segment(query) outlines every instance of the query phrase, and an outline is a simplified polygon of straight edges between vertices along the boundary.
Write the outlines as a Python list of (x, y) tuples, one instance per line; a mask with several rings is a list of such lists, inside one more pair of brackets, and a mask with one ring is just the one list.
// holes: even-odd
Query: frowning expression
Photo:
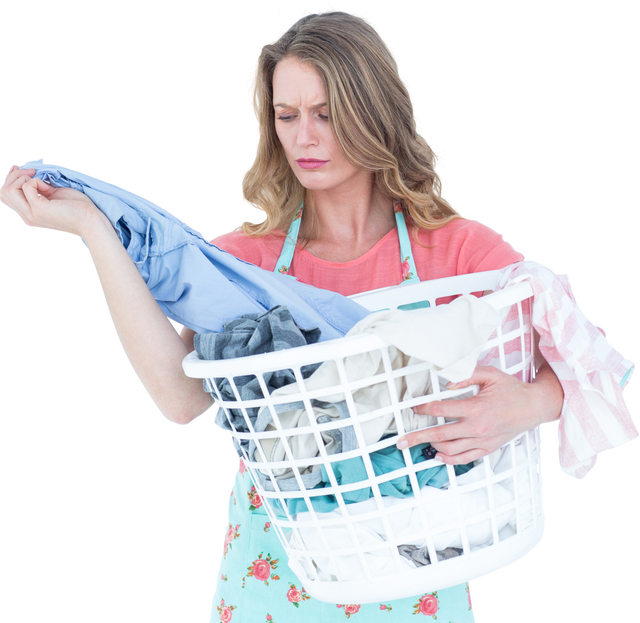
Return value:
[(323, 83), (315, 68), (307, 63), (303, 63), (294, 57), (288, 57), (276, 65), (273, 78), (273, 101), (276, 132), (285, 152), (288, 162), (296, 176), (304, 187), (310, 190), (332, 190), (358, 183), (371, 178), (371, 173), (357, 168), (349, 162), (336, 140), (329, 121), (327, 99)]

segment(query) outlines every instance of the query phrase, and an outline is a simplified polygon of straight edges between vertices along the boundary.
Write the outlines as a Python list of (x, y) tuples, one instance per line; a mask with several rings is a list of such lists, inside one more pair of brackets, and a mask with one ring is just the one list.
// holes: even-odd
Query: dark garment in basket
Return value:
[[(248, 314), (223, 323), (223, 333), (195, 334), (194, 345), (199, 358), (207, 360), (233, 359), (316, 343), (320, 337), (319, 328), (303, 329), (297, 324), (286, 306), (277, 306), (267, 312), (260, 314)], [(216, 424), (227, 430), (246, 432), (250, 431), (241, 409), (227, 409), (219, 408), (216, 418)], [(253, 374), (233, 378), (242, 401), (265, 398), (258, 380)], [(266, 372), (263, 377), (269, 392), (297, 381), (291, 369)], [(222, 399), (233, 401), (237, 400), (229, 380), (218, 378), (215, 382)], [(322, 363), (301, 367), (303, 378), (310, 376)], [(253, 426), (258, 413), (258, 407), (245, 409)], [(209, 379), (204, 379), (203, 383), (205, 391), (217, 395)], [(243, 456), (239, 442), (233, 437), (234, 444), (239, 455)], [(249, 443), (247, 439), (240, 444), (246, 448)]]
[[(431, 564), (429, 553), (427, 547), (418, 548), (417, 546), (404, 544), (398, 546), (399, 554), (412, 561), (418, 567), (425, 566)], [(448, 547), (443, 550), (435, 552), (439, 561), (445, 560), (462, 555), (463, 550), (459, 548)]]

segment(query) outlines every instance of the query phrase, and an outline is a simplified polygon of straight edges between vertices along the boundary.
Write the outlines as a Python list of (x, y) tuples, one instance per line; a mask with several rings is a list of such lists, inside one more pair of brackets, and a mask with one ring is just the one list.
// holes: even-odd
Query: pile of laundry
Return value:
[[(234, 437), (237, 450), (251, 462), (257, 462), (268, 467), (253, 472), (259, 475), (263, 490), (284, 492), (286, 509), (277, 502), (274, 505), (279, 514), (295, 515), (298, 527), (290, 532), (290, 548), (303, 551), (323, 549), (323, 537), (318, 531), (300, 486), (315, 495), (305, 497), (324, 520), (342, 517), (332, 480), (336, 483), (350, 514), (368, 513), (377, 509), (364, 458), (359, 452), (358, 436), (366, 446), (359, 451), (367, 455), (376, 476), (399, 472), (399, 475), (377, 485), (386, 507), (405, 502), (414, 495), (403, 452), (397, 449), (393, 440), (400, 434), (436, 423), (436, 418), (416, 415), (411, 408), (393, 409), (387, 380), (366, 384), (365, 379), (380, 377), (386, 369), (380, 349), (341, 359), (347, 378), (362, 388), (350, 392), (350, 402), (345, 393), (334, 359), (302, 368), (306, 392), (327, 391), (327, 394), (311, 401), (312, 409), (306, 409), (300, 397), (300, 388), (291, 370), (278, 370), (263, 375), (272, 406), (267, 404), (255, 374), (233, 379), (237, 392), (242, 401), (263, 401), (263, 407), (236, 408), (220, 407), (215, 422), (233, 432), (274, 432), (274, 437), (239, 441)], [(360, 322), (347, 335), (375, 332), (391, 345), (387, 348), (392, 370), (409, 369), (393, 379), (396, 394), (401, 401), (433, 393), (431, 369), (444, 380), (459, 381), (469, 377), (488, 338), (498, 326), (500, 315), (490, 305), (474, 296), (461, 297), (446, 306), (411, 311), (378, 311)], [(224, 324), (224, 333), (197, 335), (194, 344), (200, 359), (227, 359), (316, 343), (319, 331), (298, 326), (285, 307), (276, 307), (265, 314), (246, 316)], [(425, 528), (414, 505), (407, 512), (394, 513), (392, 546), (410, 568), (431, 563), (424, 538)], [(415, 475), (423, 496), (429, 499), (427, 520), (430, 526), (456, 521), (456, 505), (444, 488), (450, 483), (446, 464), (416, 470)], [(338, 555), (319, 558), (314, 561), (319, 574), (348, 580), (364, 576), (359, 557), (339, 554), (345, 548), (353, 550), (353, 538), (344, 524), (325, 528), (324, 536)], [(381, 519), (354, 523), (359, 544), (366, 550), (388, 540)], [(440, 560), (457, 556), (463, 551), (459, 529), (443, 533), (436, 542), (436, 554)], [(335, 422), (335, 428), (326, 427), (320, 433), (325, 455), (351, 454), (327, 464), (315, 459), (321, 454), (314, 433), (304, 432), (312, 420), (320, 424)], [(393, 555), (389, 547), (364, 554), (372, 575), (383, 573)], [(463, 495), (464, 509), (472, 515), (489, 509), (486, 488)], [(237, 397), (228, 379), (205, 379), (205, 390), (237, 404)], [(468, 529), (469, 546), (480, 546), (492, 537), (490, 521), (478, 522)], [(417, 466), (432, 457), (427, 443), (409, 448), (412, 463)], [(461, 483), (479, 478), (481, 472), (472, 465), (456, 466), (455, 473)], [(494, 485), (494, 499), (499, 507), (512, 500), (511, 494), (500, 485)], [(292, 467), (269, 468), (269, 464), (286, 462), (293, 455), (296, 464), (297, 475)], [(513, 519), (513, 509), (499, 518), (502, 530)], [(391, 443), (367, 453), (367, 447), (389, 439)], [(343, 485), (361, 482), (363, 487), (342, 492)], [(317, 489), (329, 488), (327, 495), (317, 495)], [(380, 416), (366, 419), (365, 415), (380, 411)], [(281, 402), (281, 398), (291, 396), (291, 402)], [(308, 464), (300, 465), (300, 459), (310, 459)]]
[[(518, 531), (525, 531), (534, 519), (534, 502), (525, 437), (536, 434), (532, 431), (512, 443), (514, 452), (507, 445), (489, 456), (488, 465), (483, 461), (466, 473), (456, 478), (456, 486), (471, 489), (458, 495), (459, 509), (450, 489), (427, 486), (421, 489), (420, 500), (409, 501), (387, 496), (382, 497), (383, 509), (379, 508), (374, 498), (347, 506), (348, 522), (340, 508), (322, 516), (322, 522), (315, 523), (311, 513), (299, 513), (296, 518), (296, 528), (288, 533), (289, 546), (309, 577), (317, 576), (320, 581), (359, 580), (366, 576), (364, 564), (372, 577), (388, 575), (396, 570), (394, 562), (409, 569), (431, 564), (426, 534), (430, 532), (438, 561), (462, 555), (464, 543), (460, 525), (460, 511), (464, 518), (467, 541), (471, 552), (493, 544), (493, 526), (487, 514), (490, 509), (489, 486), (493, 497), (496, 529), (500, 543)], [(326, 555), (314, 556), (312, 566), (305, 554), (309, 551), (323, 551)], [(514, 474), (517, 474), (517, 501), (515, 497)], [(512, 473), (501, 481), (499, 475), (508, 471)], [(474, 488), (473, 484), (485, 482), (491, 483)], [(366, 515), (368, 519), (358, 520), (359, 515)], [(485, 518), (478, 521), (477, 517), (483, 514)]]
[[(378, 349), (340, 358), (348, 382), (365, 386), (350, 392), (353, 413), (349, 411), (347, 395), (334, 360), (325, 361), (304, 383), (306, 391), (315, 395), (326, 389), (327, 394), (312, 403), (311, 414), (299, 399), (301, 389), (297, 382), (282, 387), (271, 393), (272, 400), (291, 395), (292, 402), (274, 405), (281, 429), (288, 433), (250, 444), (249, 457), (258, 462), (279, 462), (287, 460), (286, 444), (295, 460), (320, 456), (314, 433), (298, 433), (314, 420), (319, 423), (335, 421), (336, 429), (321, 432), (326, 454), (345, 453), (358, 449), (356, 427), (366, 448), (387, 438), (438, 423), (435, 418), (415, 414), (412, 408), (401, 408), (398, 423), (386, 377), (383, 351)], [(394, 377), (395, 392), (401, 402), (433, 393), (431, 371), (435, 370), (444, 381), (460, 381), (469, 377), (488, 338), (495, 331), (501, 316), (486, 302), (473, 296), (464, 296), (445, 306), (408, 311), (388, 310), (374, 313), (355, 325), (346, 337), (367, 333), (377, 334), (389, 345), (388, 354), (392, 370), (409, 370)], [(406, 466), (401, 452), (391, 446), (370, 454), (376, 476)], [(361, 458), (356, 458), (330, 463), (336, 476), (344, 484), (368, 479)], [(275, 490), (274, 476), (280, 489), (290, 491), (299, 489), (292, 468), (263, 470), (265, 490)], [(326, 466), (316, 461), (305, 468), (298, 467), (306, 489), (330, 484)], [(418, 473), (420, 484), (441, 487), (447, 482), (446, 467), (441, 465)], [(271, 408), (265, 406), (260, 411), (254, 425), (256, 432), (277, 431)], [(402, 498), (410, 484), (387, 487), (384, 494)], [(314, 507), (321, 512), (329, 511), (323, 499), (313, 498)], [(425, 459), (419, 447), (413, 447), (412, 458), (415, 463)], [(376, 418), (365, 417), (375, 412), (381, 413)], [(365, 380), (377, 378), (376, 382), (364, 384)], [(367, 499), (371, 494), (368, 488), (363, 494)], [(413, 366), (419, 366), (417, 372), (410, 372)]]
[[(355, 456), (331, 462), (331, 468), (317, 460), (300, 467), (300, 459), (314, 459), (321, 454), (314, 433), (301, 432), (312, 421), (319, 423), (336, 422), (336, 428), (322, 430), (323, 451), (328, 455), (342, 454), (359, 449), (357, 427), (376, 476), (407, 467), (403, 455), (393, 443), (368, 454), (366, 448), (382, 440), (436, 423), (435, 418), (416, 415), (410, 407), (402, 409), (397, 423), (387, 381), (372, 383), (350, 393), (355, 408), (352, 414), (334, 360), (301, 369), (307, 393), (327, 389), (327, 395), (312, 401), (312, 409), (306, 409), (300, 398), (300, 389), (291, 370), (279, 370), (263, 375), (272, 399), (291, 396), (292, 401), (245, 409), (251, 428), (242, 411), (236, 408), (220, 408), (215, 421), (224, 428), (237, 432), (276, 432), (273, 438), (249, 441), (235, 442), (238, 451), (246, 450), (249, 462), (272, 463), (285, 461), (292, 456), (297, 463), (297, 478), (293, 467), (261, 469), (262, 488), (271, 491), (300, 491), (300, 482), (306, 490), (331, 487), (330, 469), (339, 485), (368, 481), (363, 457)], [(397, 370), (424, 363), (420, 371), (398, 376), (394, 379), (396, 394), (402, 401), (432, 393), (430, 369), (446, 380), (459, 381), (470, 377), (486, 340), (499, 324), (500, 316), (489, 304), (473, 296), (464, 296), (445, 306), (407, 311), (388, 310), (372, 314), (357, 324), (346, 336), (375, 332), (391, 345), (388, 350), (393, 370)], [(267, 313), (225, 323), (225, 333), (197, 335), (194, 344), (199, 357), (209, 359), (236, 357), (317, 342), (317, 332), (300, 329), (282, 306)], [(374, 350), (342, 359), (347, 378), (352, 382), (378, 376), (385, 372), (382, 350)], [(256, 376), (234, 377), (234, 382), (242, 401), (265, 399)], [(441, 464), (416, 472), (419, 486), (443, 487), (448, 481), (446, 466)], [(413, 495), (409, 477), (404, 474), (379, 485), (382, 495), (402, 498)], [(237, 401), (227, 379), (205, 379), (205, 390), (215, 392), (212, 381), (223, 399)], [(310, 497), (315, 511), (326, 513), (338, 507), (335, 493)], [(362, 488), (342, 495), (346, 503), (356, 503), (374, 496), (371, 488), (364, 483)], [(287, 513), (294, 514), (310, 510), (302, 496), (286, 496)], [(417, 463), (427, 460), (422, 445), (411, 448), (412, 462)], [(361, 417), (380, 410), (382, 415), (362, 421)], [(471, 466), (458, 466), (456, 473), (465, 473)], [(279, 426), (273, 422), (275, 412)]]

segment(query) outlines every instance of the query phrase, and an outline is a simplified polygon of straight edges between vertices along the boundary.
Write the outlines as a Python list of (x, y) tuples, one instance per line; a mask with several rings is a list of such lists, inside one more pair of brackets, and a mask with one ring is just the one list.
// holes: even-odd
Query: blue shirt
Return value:
[(45, 165), (40, 161), (26, 163), (23, 168), (35, 168), (37, 177), (55, 187), (69, 187), (85, 193), (109, 219), (152, 294), (167, 316), (199, 333), (222, 332), (222, 323), (245, 314), (262, 313), (278, 305), (286, 305), (299, 325), (306, 328), (317, 327), (321, 329), (321, 341), (342, 336), (357, 322), (369, 313), (366, 309), (342, 295), (298, 282), (290, 277), (267, 271), (238, 259), (208, 242), (198, 233), (158, 206), (125, 190), (82, 174), (54, 165)]

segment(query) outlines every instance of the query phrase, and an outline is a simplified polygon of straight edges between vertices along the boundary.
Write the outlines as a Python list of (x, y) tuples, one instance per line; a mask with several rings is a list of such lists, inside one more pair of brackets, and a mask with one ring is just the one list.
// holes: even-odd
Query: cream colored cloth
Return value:
[[(430, 369), (454, 383), (469, 378), (474, 370), (479, 355), (488, 339), (500, 322), (500, 315), (488, 303), (477, 297), (469, 295), (460, 297), (447, 305), (409, 311), (389, 310), (373, 313), (355, 325), (347, 336), (369, 333), (377, 334), (390, 344), (389, 353), (392, 368), (396, 370), (419, 363), (429, 362), (426, 370), (395, 378), (394, 383), (400, 401), (432, 393)], [(392, 408), (368, 421), (360, 422), (365, 444), (369, 446), (385, 436), (409, 431), (435, 424), (435, 418), (415, 414), (411, 408), (403, 408), (400, 413), (402, 430), (398, 431), (397, 423)], [(327, 394), (317, 396), (327, 406), (313, 409), (312, 417), (327, 416), (336, 422), (340, 420), (339, 409), (333, 404), (346, 400), (345, 394), (336, 387), (342, 385), (336, 363), (330, 359), (305, 381), (306, 390), (310, 392), (327, 388)], [(383, 374), (385, 370), (381, 349), (342, 358), (348, 381), (353, 382)], [(361, 415), (389, 407), (392, 403), (387, 380), (376, 381), (352, 392), (356, 412)], [(319, 449), (312, 432), (287, 436), (294, 459), (311, 458), (318, 455)], [(309, 426), (309, 415), (303, 407), (280, 412), (278, 417), (283, 429), (294, 429)], [(271, 461), (280, 461), (288, 459), (281, 440), (275, 438), (261, 441), (266, 457)], [(300, 386), (295, 383), (275, 390), (271, 396), (275, 398), (300, 393)], [(290, 469), (273, 470), (277, 478), (289, 478), (294, 475)], [(334, 438), (324, 434), (323, 439), (329, 453), (334, 444)], [(271, 422), (264, 430), (277, 430)], [(255, 460), (261, 460), (260, 452), (255, 452)], [(352, 419), (341, 420), (351, 426)]]

